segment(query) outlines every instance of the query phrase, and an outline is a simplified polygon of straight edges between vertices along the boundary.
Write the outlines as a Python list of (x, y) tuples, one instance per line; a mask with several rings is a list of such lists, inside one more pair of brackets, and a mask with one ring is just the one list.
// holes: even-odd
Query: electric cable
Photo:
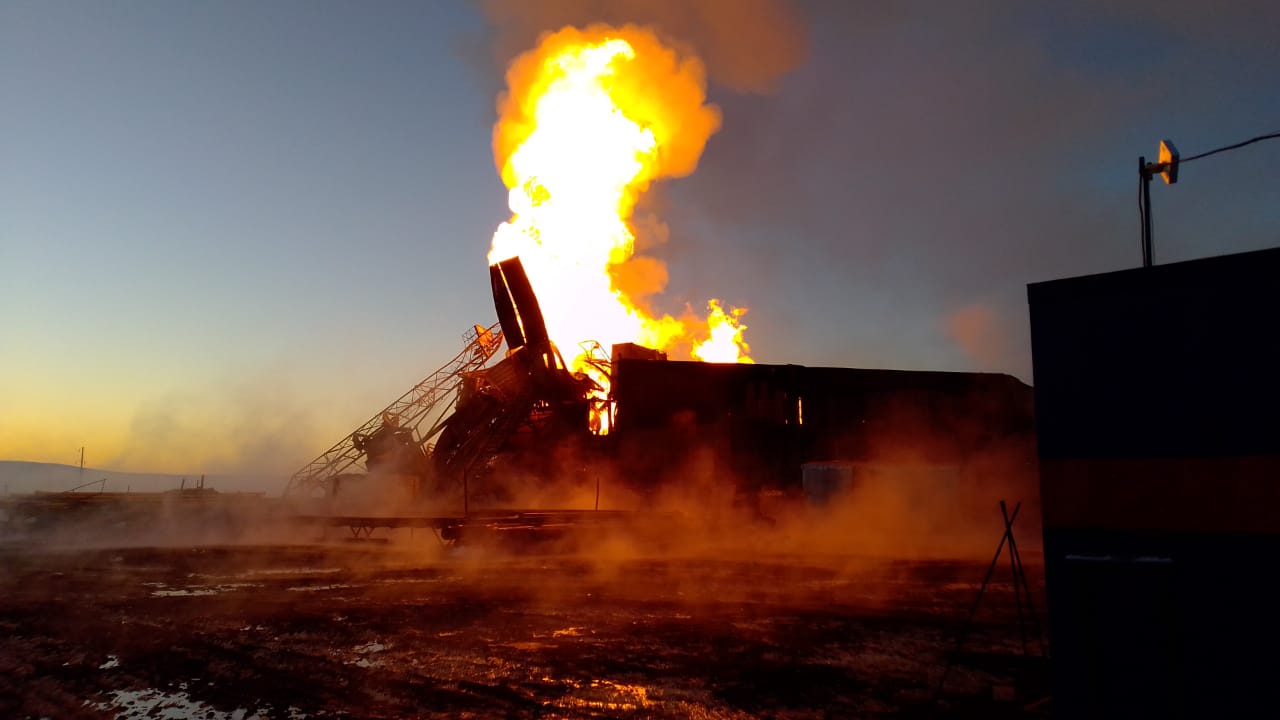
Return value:
[(1276, 132), (1259, 136), (1234, 144), (1212, 150), (1189, 157), (1181, 158), (1179, 162), (1184, 163), (1210, 156), (1219, 153), (1235, 149), (1264, 140), (1276, 138), (1280, 138), (1280, 132)]

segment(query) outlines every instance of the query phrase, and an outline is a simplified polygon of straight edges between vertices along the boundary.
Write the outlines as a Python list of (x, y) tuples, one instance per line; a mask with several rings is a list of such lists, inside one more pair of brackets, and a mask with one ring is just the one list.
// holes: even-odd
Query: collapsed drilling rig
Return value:
[[(591, 394), (601, 388), (584, 375), (571, 373), (549, 338), (538, 302), (519, 258), (513, 258), (490, 266), (491, 285), (499, 322), (487, 328), (477, 325), (463, 336), (467, 344), (457, 356), (291, 477), (285, 495), (336, 498), (376, 476), (398, 483), (400, 501), (456, 496), (461, 489), (463, 506), (468, 502), (470, 485), (482, 485), (500, 454), (515, 447), (547, 447), (566, 438), (587, 435)], [(508, 349), (502, 360), (487, 367), (504, 341)]]
[[(976, 458), (996, 454), (1018, 458), (1016, 470), (1034, 484), (1034, 430), (1031, 388), (1012, 376), (988, 373), (937, 372), (668, 361), (664, 353), (630, 344), (613, 346), (611, 355), (591, 362), (608, 380), (608, 393), (585, 373), (573, 372), (550, 340), (538, 300), (518, 257), (490, 265), (490, 280), (498, 323), (468, 331), (464, 349), (452, 360), (290, 478), (286, 495), (328, 498), (331, 513), (371, 514), (370, 507), (351, 509), (360, 487), (380, 478), (377, 512), (401, 515), (401, 525), (413, 525), (412, 514), (448, 513), (454, 518), (512, 505), (512, 489), (593, 478), (604, 476), (641, 494), (662, 484), (685, 482), (695, 473), (747, 497), (765, 490), (802, 491), (806, 469), (838, 463), (863, 476), (906, 464), (951, 468), (959, 479)], [(490, 365), (503, 342), (508, 347), (502, 359)], [(604, 414), (609, 433), (600, 434), (599, 415)], [(439, 518), (434, 527), (453, 527)]]
[(295, 497), (332, 497), (338, 494), (345, 482), (357, 482), (374, 472), (409, 476), (416, 484), (414, 490), (420, 491), (430, 464), (432, 441), (441, 431), (448, 420), (466, 376), (484, 366), (500, 347), (503, 337), (495, 323), (487, 328), (477, 325), (464, 334), (465, 346), (455, 357), (307, 465), (292, 475), (285, 490), (285, 495)]

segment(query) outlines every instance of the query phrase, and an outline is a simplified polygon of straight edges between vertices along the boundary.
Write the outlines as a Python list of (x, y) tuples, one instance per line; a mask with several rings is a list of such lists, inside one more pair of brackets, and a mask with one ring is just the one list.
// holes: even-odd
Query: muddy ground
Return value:
[[(756, 554), (749, 558), (631, 552), (624, 557), (537, 551), (443, 550), (420, 534), (412, 540), (289, 546), (226, 546), (104, 549), (14, 545), (0, 547), (0, 718), (104, 718), (689, 718), (1021, 717), (1042, 692), (1043, 663), (1024, 663), (1007, 561), (983, 603), (940, 699), (934, 693), (986, 569), (986, 562)], [(1039, 565), (1028, 568), (1039, 609), (1043, 608)]]

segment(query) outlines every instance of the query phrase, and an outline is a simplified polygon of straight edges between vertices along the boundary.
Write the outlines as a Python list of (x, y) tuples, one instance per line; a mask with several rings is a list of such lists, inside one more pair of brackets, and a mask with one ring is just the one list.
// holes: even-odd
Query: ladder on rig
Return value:
[(385, 417), (396, 418), (400, 427), (414, 429), (417, 446), (424, 446), (443, 429), (466, 374), (480, 370), (498, 350), (504, 340), (498, 324), (485, 328), (478, 325), (464, 333), (465, 346), (459, 354), (292, 476), (285, 490), (285, 496), (311, 496), (328, 493), (333, 478), (366, 459), (365, 451), (357, 438), (368, 437), (382, 427)]

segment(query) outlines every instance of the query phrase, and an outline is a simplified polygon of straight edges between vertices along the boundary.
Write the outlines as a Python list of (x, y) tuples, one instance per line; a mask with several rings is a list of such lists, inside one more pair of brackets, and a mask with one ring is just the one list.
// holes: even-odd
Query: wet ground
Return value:
[[(419, 538), (414, 545), (336, 543), (326, 546), (81, 549), (0, 546), (0, 717), (9, 718), (490, 718), (831, 718), (943, 716), (1021, 717), (1038, 694), (1042, 665), (1026, 671), (1007, 562), (998, 569), (999, 583), (985, 597), (963, 648), (976, 654), (952, 668), (940, 701), (934, 693), (987, 567), (983, 560), (913, 562), (844, 557), (756, 556), (731, 560), (702, 557), (598, 557), (442, 551)], [(1039, 600), (1038, 566), (1029, 572)]]

